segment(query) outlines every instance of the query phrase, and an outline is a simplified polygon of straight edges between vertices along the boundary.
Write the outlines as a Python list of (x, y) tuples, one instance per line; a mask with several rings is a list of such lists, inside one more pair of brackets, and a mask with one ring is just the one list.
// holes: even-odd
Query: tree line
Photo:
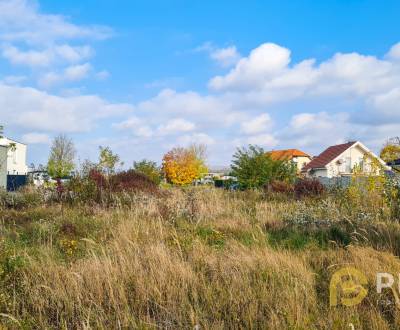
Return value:
[[(144, 159), (133, 163), (132, 170), (145, 175), (158, 185), (164, 179), (168, 183), (181, 186), (191, 184), (196, 180), (201, 178), (208, 173), (207, 158), (207, 149), (205, 145), (199, 144), (193, 144), (187, 147), (174, 147), (164, 155), (160, 167), (156, 162)], [(232, 158), (230, 175), (236, 177), (241, 188), (246, 189), (260, 188), (274, 181), (285, 182), (290, 184), (294, 182), (298, 176), (296, 164), (286, 160), (275, 160), (261, 147), (254, 145), (238, 148)], [(67, 177), (76, 167), (75, 163), (76, 151), (73, 141), (65, 135), (58, 135), (53, 140), (47, 165), (47, 171), (52, 178), (60, 178)], [(124, 165), (119, 156), (108, 147), (99, 147), (98, 161), (94, 163), (86, 160), (81, 166), (82, 171), (94, 168), (106, 175), (112, 175), (116, 170)], [(389, 162), (400, 158), (400, 137), (388, 139), (379, 154), (384, 161)]]

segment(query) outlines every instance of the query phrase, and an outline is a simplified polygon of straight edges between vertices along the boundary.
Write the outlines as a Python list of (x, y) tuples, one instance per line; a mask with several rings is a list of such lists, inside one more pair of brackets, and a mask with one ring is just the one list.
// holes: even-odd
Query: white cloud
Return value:
[(210, 53), (210, 57), (214, 60), (218, 62), (220, 64), (225, 67), (228, 67), (237, 63), (241, 57), (238, 51), (237, 50), (236, 46), (228, 46), (230, 47), (223, 48), (219, 48), (213, 49)]
[(36, 133), (32, 132), (34, 133), (28, 133), (23, 135), (22, 137), (22, 141), (27, 144), (49, 144), (50, 142), (50, 137), (46, 134), (40, 133)]
[[(210, 155), (214, 163), (220, 164), (227, 161), (237, 145), (258, 144), (267, 149), (297, 147), (305, 151), (316, 154), (329, 145), (357, 138), (373, 148), (379, 147), (390, 135), (397, 135), (400, 130), (400, 62), (395, 58), (396, 46), (383, 58), (355, 53), (338, 53), (321, 62), (311, 59), (290, 63), (290, 50), (275, 44), (263, 44), (251, 52), (223, 75), (210, 79), (210, 91), (203, 93), (192, 91), (178, 92), (172, 89), (165, 89), (153, 97), (132, 105), (110, 103), (95, 95), (81, 95), (82, 91), (78, 89), (72, 94), (61, 96), (52, 95), (35, 89), (4, 85), (0, 83), (0, 115), (5, 123), (36, 134), (47, 134), (51, 132), (94, 132), (104, 137), (112, 135), (116, 145), (123, 150), (129, 150), (122, 144), (131, 143), (145, 152), (150, 149), (152, 154), (163, 153), (165, 146), (186, 145), (196, 141), (210, 145)], [(89, 63), (78, 62), (61, 68), (49, 69), (41, 84), (46, 87), (69, 81), (77, 81), (91, 75), (96, 76), (96, 72)], [(106, 121), (102, 119), (107, 117), (115, 129), (110, 134)], [(97, 128), (101, 121), (103, 132)]]
[(17, 85), (22, 82), (27, 80), (27, 77), (22, 75), (12, 75), (4, 77), (0, 83), (2, 82), (6, 84), (13, 85)]
[(387, 58), (394, 60), (400, 60), (400, 42), (392, 46), (388, 53), (386, 55)]
[(158, 133), (162, 135), (176, 134), (176, 133), (193, 131), (195, 129), (195, 125), (191, 122), (181, 118), (178, 118), (170, 120), (167, 123), (160, 125), (158, 129)]
[(2, 56), (7, 59), (14, 64), (19, 64), (31, 66), (49, 66), (52, 61), (53, 54), (48, 49), (41, 51), (32, 50), (26, 51), (21, 51), (16, 47), (9, 45), (3, 47)]
[(236, 64), (240, 60), (241, 56), (237, 49), (234, 45), (226, 47), (220, 48), (211, 43), (212, 42), (207, 42), (194, 49), (195, 52), (205, 52), (209, 54), (210, 58), (216, 62), (223, 67), (228, 67)]
[(267, 149), (274, 148), (278, 143), (279, 142), (274, 135), (266, 133), (267, 134), (260, 134), (256, 135), (248, 136), (244, 138), (238, 138), (233, 140), (233, 142), (232, 146), (234, 147), (245, 146), (250, 144), (255, 145), (257, 145)]
[[(69, 19), (60, 15), (41, 13), (38, 2), (26, 0), (0, 0), (0, 51), (2, 56), (12, 64), (32, 68), (31, 74), (33, 79), (38, 81), (38, 85), (42, 88), (49, 88), (56, 84), (80, 80), (87, 77), (92, 64), (85, 62), (95, 54), (94, 50), (90, 44), (94, 40), (104, 39), (112, 36), (112, 31), (109, 27), (80, 25), (71, 23)], [(92, 77), (99, 79), (106, 79), (109, 73), (104, 70)]]
[(133, 134), (134, 136), (146, 138), (150, 137), (153, 135), (153, 131), (149, 126), (145, 124), (143, 120), (136, 117), (131, 117), (119, 123), (115, 123), (114, 122), (113, 127), (119, 130), (127, 130)]
[(37, 1), (21, 0), (0, 0), (0, 40), (7, 41), (22, 41), (28, 44), (34, 45), (43, 44), (51, 44), (58, 40), (79, 39), (103, 39), (108, 37), (113, 33), (110, 28), (103, 26), (82, 26), (71, 23), (66, 17), (59, 15), (45, 14), (41, 13)]
[(0, 84), (0, 115), (4, 124), (18, 126), (26, 129), (33, 130), (51, 132), (80, 132), (89, 131), (94, 129), (97, 121), (103, 118), (120, 115), (132, 112), (133, 106), (126, 104), (116, 104), (110, 103), (95, 95), (85, 95), (69, 97), (63, 97), (49, 94), (33, 88), (10, 86)]
[(74, 82), (79, 81), (88, 77), (91, 70), (92, 70), (92, 66), (88, 63), (83, 64), (70, 66), (64, 69), (62, 73), (49, 72), (45, 74), (40, 78), (38, 82), (39, 86), (47, 88), (53, 87), (52, 86), (58, 84), (65, 82)]
[(205, 133), (193, 133), (195, 134), (188, 135), (184, 135), (178, 138), (177, 143), (178, 145), (187, 146), (194, 143), (199, 144), (203, 144), (207, 146), (211, 146), (215, 144), (216, 142), (212, 137)]
[(91, 69), (91, 65), (89, 63), (85, 63), (85, 64), (78, 65), (67, 67), (64, 71), (64, 78), (68, 81), (75, 81), (80, 80), (87, 77)]
[(241, 131), (246, 134), (250, 134), (248, 135), (264, 132), (271, 127), (272, 123), (272, 120), (269, 114), (262, 114), (258, 116), (247, 121), (242, 123), (241, 126)]
[(213, 78), (210, 82), (210, 87), (216, 90), (221, 90), (229, 88), (240, 88), (244, 87), (249, 88), (255, 87), (259, 88), (263, 80), (273, 78), (285, 68), (286, 68), (290, 61), (290, 51), (287, 49), (271, 43), (266, 43), (253, 50), (248, 57), (242, 58), (232, 70), (225, 76), (220, 76)]

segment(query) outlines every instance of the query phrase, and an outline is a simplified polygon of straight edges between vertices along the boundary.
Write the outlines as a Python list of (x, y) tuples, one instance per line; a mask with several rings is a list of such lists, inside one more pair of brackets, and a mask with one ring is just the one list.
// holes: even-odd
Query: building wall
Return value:
[(330, 163), (327, 167), (328, 171), (327, 176), (331, 178), (332, 177), (347, 175), (351, 175), (355, 166), (361, 166), (363, 173), (370, 173), (374, 170), (371, 164), (373, 159), (361, 148), (356, 145), (350, 148), (343, 153), (340, 157), (340, 163), (336, 160)]
[(3, 146), (0, 146), (0, 189), (6, 189), (7, 185), (7, 148)]
[(327, 175), (327, 170), (325, 169), (315, 169), (310, 172), (309, 173), (308, 175), (312, 177), (327, 177), (328, 173)]
[(17, 175), (26, 175), (28, 170), (26, 163), (26, 159), (27, 147), (26, 145), (6, 138), (0, 138), (0, 145), (7, 146), (11, 143), (16, 143), (15, 151), (9, 148), (8, 152), (7, 163), (7, 170), (9, 174)]
[(298, 172), (302, 172), (301, 171), (305, 165), (306, 165), (312, 160), (308, 157), (294, 157), (293, 160), (297, 165)]

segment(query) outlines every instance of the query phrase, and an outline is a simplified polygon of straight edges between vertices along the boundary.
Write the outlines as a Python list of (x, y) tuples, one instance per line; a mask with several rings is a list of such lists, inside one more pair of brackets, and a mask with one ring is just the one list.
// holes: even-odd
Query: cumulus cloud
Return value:
[(132, 112), (133, 106), (126, 104), (116, 104), (110, 103), (96, 95), (85, 95), (69, 97), (63, 97), (49, 94), (38, 90), (34, 88), (11, 86), (0, 84), (0, 115), (4, 123), (21, 127), (26, 129), (50, 132), (84, 132), (94, 129), (98, 120), (109, 117), (116, 116)]
[(266, 79), (270, 79), (274, 77), (284, 69), (286, 68), (290, 61), (290, 51), (287, 49), (271, 43), (266, 43), (253, 50), (248, 57), (242, 58), (232, 70), (226, 75), (213, 78), (210, 82), (210, 87), (217, 90), (240, 88), (260, 88), (262, 82)]
[(269, 114), (262, 114), (242, 123), (241, 126), (241, 131), (246, 134), (255, 134), (259, 133), (264, 132), (271, 127), (272, 123), (272, 120)]
[(94, 53), (90, 46), (80, 46), (74, 47), (64, 44), (65, 45), (56, 46), (40, 50), (32, 50), (32, 49), (24, 51), (12, 45), (3, 45), (2, 55), (13, 64), (18, 65), (23, 65), (31, 67), (47, 67), (58, 61), (63, 61), (71, 63), (78, 62), (88, 58)]
[[(57, 96), (34, 89), (0, 84), (0, 114), (5, 122), (26, 130), (44, 134), (57, 131), (72, 132), (96, 131), (96, 125), (105, 117), (114, 123), (112, 132), (106, 134), (118, 136), (117, 141), (128, 141), (144, 150), (151, 148), (162, 149), (166, 146), (186, 145), (196, 141), (211, 145), (210, 156), (217, 163), (228, 161), (235, 147), (248, 144), (258, 144), (267, 149), (296, 147), (316, 155), (326, 146), (351, 140), (361, 140), (373, 149), (380, 147), (387, 137), (398, 134), (400, 130), (400, 62), (397, 58), (397, 44), (384, 57), (355, 53), (338, 53), (323, 61), (307, 58), (297, 62), (291, 61), (291, 50), (275, 44), (267, 43), (254, 49), (223, 74), (210, 79), (208, 91), (202, 93), (195, 91), (179, 92), (170, 88), (164, 89), (155, 96), (131, 105), (110, 103), (96, 95), (73, 95)], [(57, 70), (47, 70), (48, 81), (44, 80), (43, 85), (51, 86), (60, 82), (77, 81), (96, 71), (87, 63), (77, 62)]]
[(145, 124), (144, 120), (141, 119), (133, 116), (119, 123), (115, 123), (114, 122), (113, 127), (119, 130), (127, 130), (133, 134), (134, 136), (147, 138), (152, 136), (153, 135), (153, 131), (149, 126)]
[(69, 22), (67, 18), (61, 15), (47, 14), (41, 13), (37, 1), (21, 0), (0, 0), (0, 40), (7, 41), (22, 41), (31, 45), (46, 44), (51, 44), (58, 40), (79, 39), (105, 39), (112, 35), (112, 31), (109, 27), (101, 26), (81, 26)]
[(205, 133), (195, 133), (193, 134), (180, 136), (177, 141), (177, 144), (183, 146), (187, 146), (194, 143), (199, 144), (203, 144), (209, 146), (215, 145), (215, 141), (212, 137)]
[(27, 80), (27, 77), (22, 75), (8, 75), (10, 76), (5, 76), (0, 83), (2, 82), (5, 84), (13, 85), (17, 85)]
[(239, 60), (241, 56), (240, 55), (236, 47), (237, 46), (228, 46), (230, 47), (223, 48), (219, 48), (213, 49), (210, 53), (210, 57), (214, 60), (216, 61), (223, 66), (226, 67), (236, 64)]
[[(1, 56), (15, 66), (27, 67), (35, 70), (28, 72), (41, 88), (50, 88), (57, 84), (61, 84), (65, 82), (78, 81), (88, 76), (91, 64), (87, 62), (95, 53), (93, 47), (89, 44), (95, 40), (106, 39), (112, 35), (112, 30), (104, 26), (91, 26), (74, 24), (65, 16), (42, 13), (37, 1), (21, 0), (0, 0), (0, 50)], [(92, 76), (97, 79), (106, 79), (109, 73), (104, 70)]]
[(174, 134), (178, 133), (183, 132), (193, 131), (195, 129), (195, 125), (191, 122), (187, 120), (181, 118), (177, 118), (169, 121), (165, 124), (160, 125), (158, 129), (159, 134), (163, 135)]
[(198, 47), (193, 51), (198, 52), (205, 52), (209, 54), (210, 58), (223, 67), (229, 67), (236, 64), (240, 60), (241, 56), (237, 49), (237, 47), (233, 45), (231, 46), (219, 48), (210, 42), (207, 42), (202, 45)]
[(88, 77), (92, 67), (88, 62), (83, 64), (70, 66), (66, 68), (60, 73), (53, 72), (49, 72), (45, 74), (40, 78), (38, 82), (41, 87), (49, 88), (57, 84), (65, 82), (74, 82), (79, 81)]
[(41, 133), (37, 133), (31, 132), (33, 133), (28, 133), (23, 135), (22, 137), (22, 141), (27, 144), (49, 144), (50, 142), (50, 137), (46, 134)]

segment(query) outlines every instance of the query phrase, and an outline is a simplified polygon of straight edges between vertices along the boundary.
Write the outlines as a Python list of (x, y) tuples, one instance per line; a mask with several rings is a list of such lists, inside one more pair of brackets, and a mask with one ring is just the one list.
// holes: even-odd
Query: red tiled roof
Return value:
[(294, 158), (295, 157), (310, 157), (309, 155), (297, 149), (288, 149), (286, 150), (274, 150), (268, 153), (274, 161), (275, 160), (290, 160)]
[(343, 144), (332, 146), (328, 148), (324, 151), (318, 156), (313, 159), (310, 163), (305, 166), (303, 170), (307, 170), (315, 168), (324, 168), (327, 164), (333, 160), (349, 148), (357, 142), (355, 141), (351, 142), (350, 142)]

